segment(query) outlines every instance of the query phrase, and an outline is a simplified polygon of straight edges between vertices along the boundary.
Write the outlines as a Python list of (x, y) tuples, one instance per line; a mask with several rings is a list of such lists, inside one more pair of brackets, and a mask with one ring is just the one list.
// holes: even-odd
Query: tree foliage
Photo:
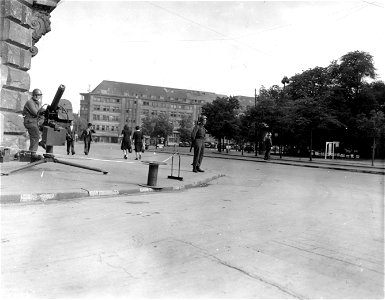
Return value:
[(157, 116), (148, 116), (144, 119), (142, 121), (142, 130), (145, 135), (149, 135), (151, 138), (162, 137), (166, 139), (167, 137), (168, 136), (172, 134), (173, 130), (173, 126), (169, 119), (169, 117), (165, 114), (161, 114)]
[(193, 123), (192, 116), (190, 115), (182, 115), (181, 120), (179, 124), (179, 128), (180, 140), (182, 142), (190, 142), (191, 137), (190, 139), (192, 129), (193, 127)]
[(231, 139), (235, 138), (238, 131), (238, 121), (237, 117), (238, 111), (240, 107), (238, 99), (233, 97), (223, 98), (219, 97), (211, 103), (207, 103), (202, 106), (202, 114), (207, 115), (207, 121), (206, 128), (209, 134), (218, 139), (219, 143), (223, 138)]
[[(263, 124), (267, 124), (269, 130), (276, 133), (275, 143), (283, 144), (289, 154), (292, 149), (296, 149), (294, 153), (308, 154), (310, 150), (310, 143), (314, 142), (314, 147), (323, 150), (326, 141), (341, 141), (341, 148), (355, 150), (365, 157), (369, 156), (372, 145), (370, 139), (373, 134), (373, 121), (376, 125), (376, 137), (381, 140), (377, 145), (378, 153), (385, 157), (382, 115), (385, 111), (385, 84), (381, 81), (375, 81), (376, 75), (372, 56), (368, 52), (354, 51), (344, 55), (338, 60), (332, 61), (328, 67), (315, 67), (297, 74), (289, 78), (285, 77), (281, 80), (284, 88), (274, 85), (269, 88), (262, 87), (259, 92), (258, 99), (256, 107), (247, 109), (243, 118), (247, 124), (255, 124), (255, 135), (247, 135), (250, 142), (255, 141), (258, 130), (262, 130)], [(373, 80), (369, 84), (367, 80)]]

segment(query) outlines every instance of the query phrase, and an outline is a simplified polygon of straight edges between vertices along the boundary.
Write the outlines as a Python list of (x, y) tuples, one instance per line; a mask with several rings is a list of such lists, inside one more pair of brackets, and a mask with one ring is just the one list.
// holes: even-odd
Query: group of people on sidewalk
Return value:
[(144, 138), (143, 132), (141, 131), (139, 126), (136, 126), (133, 135), (132, 133), (128, 126), (129, 125), (125, 125), (122, 131), (121, 151), (123, 149), (124, 159), (128, 159), (127, 158), (128, 153), (132, 153), (132, 147), (134, 150), (136, 155), (135, 160), (141, 160), (141, 156), (145, 149)]

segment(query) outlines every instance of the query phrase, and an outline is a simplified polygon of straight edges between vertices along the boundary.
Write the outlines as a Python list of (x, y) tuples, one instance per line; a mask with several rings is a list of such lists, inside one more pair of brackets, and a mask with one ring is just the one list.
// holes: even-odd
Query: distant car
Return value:
[(164, 145), (162, 144), (158, 144), (157, 143), (156, 148), (161, 149), (165, 148), (164, 147)]
[(188, 142), (180, 142), (179, 145), (181, 147), (189, 147), (190, 145), (190, 143)]
[(254, 151), (254, 147), (251, 145), (247, 145), (244, 147), (244, 151), (253, 152)]

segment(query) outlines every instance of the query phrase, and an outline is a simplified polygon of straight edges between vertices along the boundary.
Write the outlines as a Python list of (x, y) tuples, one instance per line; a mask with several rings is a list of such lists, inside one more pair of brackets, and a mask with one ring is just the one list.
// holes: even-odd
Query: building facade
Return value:
[(124, 125), (127, 124), (132, 129), (137, 125), (141, 126), (143, 119), (147, 116), (154, 116), (165, 113), (173, 124), (174, 132), (172, 136), (168, 137), (168, 145), (179, 142), (178, 133), (178, 127), (183, 115), (190, 115), (194, 121), (200, 115), (202, 106), (206, 103), (211, 102), (218, 97), (225, 97), (227, 96), (209, 92), (197, 91), (127, 83), (108, 81), (102, 81), (93, 91), (86, 93), (81, 93), (80, 108), (80, 117), (92, 123), (96, 132), (95, 135), (98, 141), (116, 143)]
[(35, 46), (39, 39), (51, 30), (50, 14), (57, 6), (60, 0), (0, 0), (0, 99), (0, 149), (6, 148), (10, 149), (12, 154), (16, 153), (21, 149), (28, 149), (28, 137), (23, 122), (23, 118), (21, 113), (26, 102), (31, 96), (29, 91), (30, 87), (30, 76), (28, 72), (31, 68), (32, 62), (32, 58), (38, 54), (38, 48)]

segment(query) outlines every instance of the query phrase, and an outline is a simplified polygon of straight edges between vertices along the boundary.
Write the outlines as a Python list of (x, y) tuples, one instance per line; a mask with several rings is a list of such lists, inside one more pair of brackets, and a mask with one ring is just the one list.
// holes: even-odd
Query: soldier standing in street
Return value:
[(40, 113), (42, 110), (41, 104), (42, 92), (38, 89), (34, 89), (32, 93), (32, 99), (29, 99), (25, 104), (23, 109), (24, 125), (28, 132), (30, 141), (29, 151), (31, 152), (31, 159), (34, 160), (41, 158), (36, 154), (39, 144), (40, 134), (39, 127), (39, 123), (38, 125)]
[(270, 159), (270, 153), (272, 145), (271, 135), (272, 135), (269, 131), (266, 135), (264, 142), (265, 146), (265, 151), (264, 160), (266, 160)]
[(205, 143), (204, 145), (206, 130), (203, 125), (205, 125), (207, 120), (206, 116), (201, 115), (198, 120), (197, 124), (194, 127), (191, 134), (191, 139), (192, 145), (194, 148), (193, 168), (193, 172), (197, 173), (198, 172), (203, 172), (205, 171), (200, 168), (201, 165), (204, 153), (204, 149)]
[(70, 124), (67, 128), (66, 138), (67, 146), (67, 155), (69, 155), (71, 149), (71, 152), (73, 156), (75, 153), (74, 142), (75, 144), (75, 133), (76, 135), (75, 129), (73, 123), (73, 121), (72, 120)]

